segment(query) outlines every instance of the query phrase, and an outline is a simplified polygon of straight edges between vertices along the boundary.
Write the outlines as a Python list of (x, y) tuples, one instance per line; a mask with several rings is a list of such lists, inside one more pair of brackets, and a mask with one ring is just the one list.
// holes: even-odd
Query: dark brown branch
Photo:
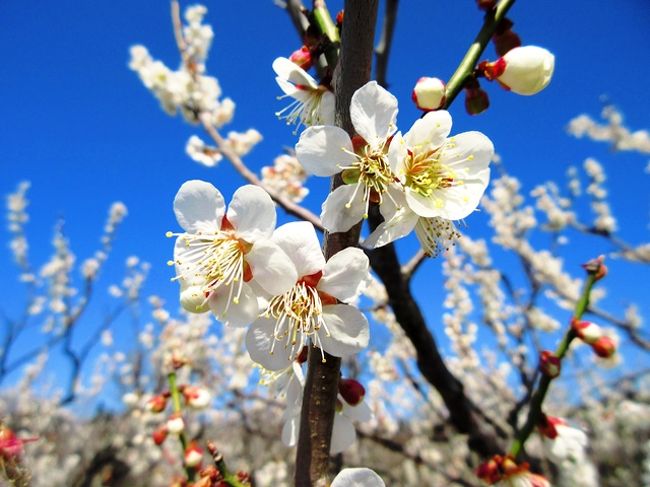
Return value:
[(388, 64), (394, 29), (397, 16), (398, 4), (398, 0), (386, 0), (383, 23), (382, 28), (382, 32), (380, 40), (375, 48), (375, 78), (379, 84), (385, 88), (388, 88), (387, 75)]
[[(325, 353), (325, 361), (321, 360), (321, 350), (310, 348), (308, 370), (304, 393), (296, 460), (295, 485), (301, 487), (317, 485), (326, 481), (329, 467), (329, 453), (340, 371), (340, 360)], [(350, 102), (353, 93), (370, 79), (375, 24), (377, 12), (378, 0), (348, 0), (345, 4), (345, 19), (342, 31), (340, 56), (333, 78), (336, 100), (336, 123), (352, 136), (354, 132), (349, 111)], [(326, 259), (345, 248), (358, 245), (361, 223), (346, 232), (325, 235), (324, 251)], [(331, 190), (343, 184), (341, 178), (338, 174), (332, 179)]]

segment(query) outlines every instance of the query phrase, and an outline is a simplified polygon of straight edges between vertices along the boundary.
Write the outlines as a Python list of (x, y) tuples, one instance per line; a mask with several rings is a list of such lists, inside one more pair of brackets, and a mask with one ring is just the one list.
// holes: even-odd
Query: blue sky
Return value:
[[(192, 162), (183, 152), (187, 138), (198, 131), (178, 118), (168, 117), (127, 66), (129, 45), (146, 44), (152, 55), (174, 68), (178, 62), (166, 1), (36, 2), (3, 1), (0, 10), (4, 22), (0, 34), (3, 57), (0, 78), (0, 104), (5, 115), (0, 128), (0, 194), (7, 194), (22, 180), (32, 181), (29, 231), (32, 260), (40, 265), (50, 253), (51, 231), (58, 216), (66, 217), (66, 232), (80, 260), (95, 251), (109, 205), (121, 199), (130, 209), (100, 283), (106, 285), (121, 278), (124, 259), (132, 253), (153, 264), (148, 291), (175, 301), (176, 290), (165, 262), (170, 258), (172, 245), (163, 233), (177, 228), (170, 204), (183, 181), (196, 178), (212, 181), (228, 198), (242, 181), (227, 164), (211, 170)], [(510, 14), (524, 43), (545, 46), (556, 54), (556, 72), (550, 87), (536, 97), (521, 97), (487, 85), (493, 108), (477, 118), (465, 115), (461, 97), (452, 108), (454, 131), (479, 130), (490, 136), (509, 171), (523, 181), (526, 191), (549, 178), (562, 181), (567, 167), (593, 155), (604, 164), (623, 236), (634, 244), (648, 239), (648, 176), (643, 171), (648, 157), (625, 153), (612, 153), (606, 145), (571, 138), (563, 132), (569, 119), (582, 112), (599, 115), (601, 95), (607, 95), (625, 114), (627, 124), (634, 129), (649, 127), (650, 100), (646, 80), (650, 78), (649, 6), (646, 0), (626, 0), (610, 3), (581, 0), (560, 3), (519, 1)], [(297, 139), (273, 114), (282, 107), (271, 68), (272, 59), (300, 47), (285, 13), (268, 0), (229, 2), (207, 1), (208, 19), (216, 34), (207, 70), (218, 77), (224, 92), (238, 104), (232, 129), (241, 131), (255, 126), (266, 138), (246, 159), (256, 171)], [(399, 126), (405, 131), (419, 115), (409, 99), (414, 80), (425, 75), (448, 79), (479, 28), (483, 17), (471, 0), (442, 0), (435, 2), (401, 2), (388, 76), (391, 90), (400, 101)], [(610, 309), (645, 297), (649, 272), (640, 266), (614, 265), (610, 286)], [(416, 291), (433, 324), (440, 322), (440, 261), (428, 262), (415, 282)], [(576, 244), (566, 251), (571, 267), (596, 253), (609, 251), (604, 241), (586, 247)], [(11, 270), (0, 279), (0, 306), (10, 313), (17, 309)], [(317, 181), (305, 204), (316, 211), (325, 195), (326, 181)], [(472, 236), (485, 236), (485, 215), (475, 215), (468, 222)], [(100, 316), (111, 298), (99, 294), (90, 316)], [(6, 271), (12, 264), (8, 249), (0, 251), (0, 264)], [(399, 248), (408, 257), (415, 248), (413, 239)], [(337, 12), (343, 2), (331, 2), (330, 9)], [(3, 243), (8, 237), (4, 227), (0, 234)], [(485, 57), (495, 58), (490, 47)], [(440, 327), (435, 333), (444, 342)]]

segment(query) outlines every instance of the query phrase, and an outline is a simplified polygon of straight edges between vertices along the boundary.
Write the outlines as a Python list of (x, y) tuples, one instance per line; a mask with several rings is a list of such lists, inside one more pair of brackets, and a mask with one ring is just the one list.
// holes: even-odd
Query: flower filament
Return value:
[[(329, 90), (325, 87), (320, 85), (315, 88), (309, 86), (295, 85), (297, 89), (308, 94), (304, 99), (295, 99), (287, 106), (274, 114), (280, 119), (284, 119), (287, 125), (291, 125), (297, 122), (297, 125), (294, 134), (296, 134), (300, 126), (310, 126), (323, 124), (320, 108), (323, 95)], [(279, 100), (283, 99), (291, 96), (286, 94), (278, 97)]]

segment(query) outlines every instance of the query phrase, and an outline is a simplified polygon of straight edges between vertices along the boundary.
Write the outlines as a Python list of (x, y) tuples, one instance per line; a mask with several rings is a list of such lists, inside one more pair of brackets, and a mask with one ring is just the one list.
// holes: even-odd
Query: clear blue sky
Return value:
[[(67, 233), (80, 260), (93, 254), (111, 201), (122, 200), (130, 212), (120, 232), (111, 260), (101, 279), (100, 288), (120, 278), (125, 257), (134, 253), (153, 264), (148, 291), (176, 300), (176, 286), (168, 281), (172, 243), (163, 237), (166, 230), (177, 229), (170, 203), (183, 181), (198, 177), (214, 182), (228, 198), (242, 182), (225, 162), (218, 169), (207, 169), (190, 160), (183, 152), (187, 138), (197, 131), (179, 118), (168, 118), (127, 65), (129, 45), (141, 43), (172, 68), (179, 64), (166, 1), (88, 1), (24, 2), (5, 0), (0, 4), (2, 60), (0, 71), (0, 103), (4, 116), (0, 128), (0, 194), (7, 194), (22, 180), (32, 181), (29, 231), (32, 260), (39, 265), (49, 254), (51, 230), (57, 217), (65, 215)], [(563, 181), (565, 169), (593, 155), (605, 165), (623, 237), (634, 243), (648, 239), (648, 176), (643, 172), (647, 158), (635, 154), (612, 153), (606, 145), (568, 138), (563, 129), (571, 118), (585, 111), (596, 117), (600, 110), (599, 96), (605, 94), (623, 110), (630, 128), (650, 128), (648, 84), (650, 77), (650, 6), (646, 0), (549, 2), (519, 0), (510, 14), (524, 43), (545, 46), (556, 54), (556, 74), (549, 88), (536, 97), (520, 97), (489, 85), (492, 108), (480, 117), (465, 116), (461, 99), (452, 108), (456, 131), (481, 130), (491, 138), (511, 173), (523, 180), (527, 190), (548, 179)], [(257, 128), (266, 138), (246, 159), (256, 171), (297, 140), (290, 130), (273, 115), (282, 106), (270, 64), (276, 56), (287, 55), (300, 45), (285, 13), (268, 0), (249, 2), (208, 2), (208, 19), (216, 34), (207, 70), (218, 77), (225, 93), (238, 105), (232, 129)], [(400, 99), (399, 127), (405, 131), (419, 115), (409, 100), (414, 80), (425, 75), (448, 79), (480, 26), (482, 17), (473, 0), (442, 0), (434, 2), (401, 2), (388, 76), (391, 91)], [(614, 297), (609, 308), (646, 297), (649, 272), (640, 266), (621, 266), (609, 284)], [(441, 312), (439, 261), (429, 262), (416, 281), (416, 290), (434, 325)], [(3, 276), (0, 280), (0, 306), (12, 313), (17, 306), (9, 251), (0, 251)], [(595, 246), (570, 248), (567, 259), (572, 265), (610, 248), (598, 240)], [(320, 180), (305, 203), (316, 210), (324, 197), (325, 182)], [(468, 222), (473, 236), (484, 236), (485, 216), (475, 215)], [(111, 298), (99, 295), (93, 311), (98, 317)], [(405, 256), (415, 248), (412, 241), (400, 246)], [(330, 9), (337, 11), (343, 3), (331, 1)], [(5, 243), (8, 235), (3, 227), (0, 236)], [(444, 341), (439, 326), (435, 334)]]

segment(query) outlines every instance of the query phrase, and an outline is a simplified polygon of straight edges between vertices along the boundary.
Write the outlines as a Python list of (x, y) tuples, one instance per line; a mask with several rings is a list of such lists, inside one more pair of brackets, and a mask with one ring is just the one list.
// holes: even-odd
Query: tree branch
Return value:
[(383, 23), (382, 26), (382, 32), (380, 40), (375, 48), (375, 78), (379, 84), (385, 88), (388, 88), (387, 75), (387, 71), (394, 29), (397, 16), (398, 4), (399, 0), (386, 0)]

